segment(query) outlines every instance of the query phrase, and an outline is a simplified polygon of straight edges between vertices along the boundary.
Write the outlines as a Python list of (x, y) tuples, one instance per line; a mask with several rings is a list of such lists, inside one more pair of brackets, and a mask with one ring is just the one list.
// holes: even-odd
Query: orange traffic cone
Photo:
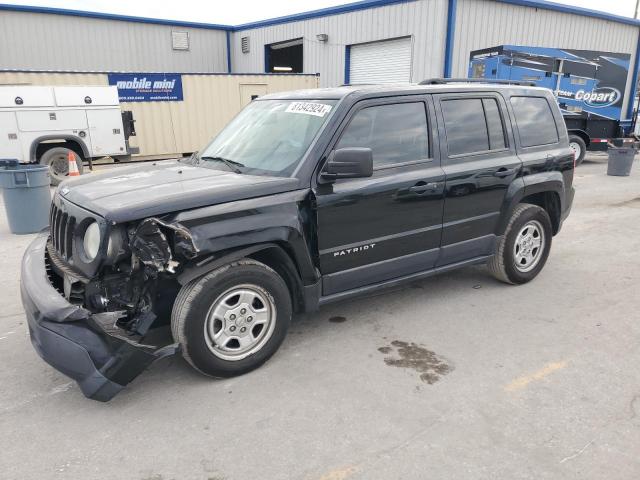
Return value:
[(68, 176), (71, 177), (75, 177), (80, 176), (80, 173), (76, 162), (75, 153), (71, 151), (68, 154)]

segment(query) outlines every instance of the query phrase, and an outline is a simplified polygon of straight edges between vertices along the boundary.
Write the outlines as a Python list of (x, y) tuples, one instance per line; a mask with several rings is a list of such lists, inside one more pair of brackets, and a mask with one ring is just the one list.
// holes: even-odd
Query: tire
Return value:
[(574, 155), (576, 155), (576, 161), (575, 159), (576, 166), (580, 165), (583, 161), (585, 157), (587, 148), (584, 140), (580, 136), (574, 135), (570, 135), (569, 140), (570, 148), (574, 151)]
[[(548, 257), (551, 246), (553, 232), (549, 216), (545, 210), (538, 206), (530, 204), (523, 203), (516, 206), (510, 219), (504, 234), (500, 241), (495, 254), (488, 263), (488, 268), (496, 279), (509, 284), (525, 284), (537, 276), (544, 266)], [(535, 239), (536, 230), (540, 239), (540, 245), (537, 249), (533, 246), (537, 243)], [(532, 240), (520, 243), (527, 235), (531, 235)], [(528, 251), (531, 255), (531, 261), (526, 254)], [(516, 244), (518, 240), (518, 249), (516, 252)], [(521, 262), (523, 256), (525, 264)]]
[[(173, 307), (171, 325), (173, 339), (180, 344), (184, 358), (198, 371), (209, 376), (226, 378), (244, 374), (259, 367), (275, 353), (285, 338), (292, 316), (292, 303), (290, 293), (284, 281), (274, 270), (259, 262), (249, 259), (244, 259), (221, 267), (185, 285), (178, 294)], [(247, 344), (254, 342), (252, 348), (247, 349), (241, 344), (241, 340)], [(250, 305), (242, 300), (252, 297), (254, 301)], [(259, 322), (266, 316), (269, 320), (265, 323)], [(235, 301), (236, 292), (240, 292)], [(234, 342), (233, 335), (238, 336)]]
[(51, 184), (55, 186), (68, 178), (68, 155), (70, 151), (75, 154), (78, 170), (82, 175), (83, 171), (83, 158), (74, 151), (64, 147), (55, 147), (45, 151), (38, 161), (41, 165), (49, 165)]

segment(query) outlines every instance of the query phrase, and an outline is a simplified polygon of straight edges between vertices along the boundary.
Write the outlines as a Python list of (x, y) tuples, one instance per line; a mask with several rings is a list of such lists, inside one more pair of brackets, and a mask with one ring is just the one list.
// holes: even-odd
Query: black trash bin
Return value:
[(21, 234), (36, 233), (49, 225), (49, 213), (51, 200), (50, 193), (50, 186), (49, 167), (45, 165), (33, 164), (21, 164), (16, 160), (0, 160), (0, 187), (2, 191), (3, 200), (11, 232), (15, 234)]

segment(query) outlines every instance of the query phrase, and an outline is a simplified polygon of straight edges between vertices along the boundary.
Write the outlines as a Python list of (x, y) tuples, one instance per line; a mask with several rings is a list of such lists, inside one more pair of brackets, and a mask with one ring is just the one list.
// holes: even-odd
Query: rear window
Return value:
[(552, 144), (559, 142), (558, 132), (551, 108), (546, 98), (540, 97), (533, 97), (513, 96), (511, 99), (522, 147), (528, 147)]
[(441, 104), (444, 118), (448, 150), (449, 156), (478, 153), (504, 149), (506, 145), (503, 125), (498, 105), (494, 98), (467, 98), (461, 99), (444, 100)]

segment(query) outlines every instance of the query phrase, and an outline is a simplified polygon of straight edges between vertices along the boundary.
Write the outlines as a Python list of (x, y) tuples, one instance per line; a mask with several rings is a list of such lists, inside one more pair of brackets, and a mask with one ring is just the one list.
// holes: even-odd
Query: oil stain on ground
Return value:
[(346, 318), (343, 316), (334, 316), (330, 318), (329, 317), (329, 322), (334, 323), (342, 323), (346, 321)]
[(441, 377), (449, 373), (454, 369), (445, 360), (433, 352), (415, 343), (396, 340), (391, 342), (389, 346), (380, 347), (378, 351), (386, 355), (391, 355), (384, 358), (385, 363), (390, 366), (413, 369), (420, 374), (420, 378), (424, 383), (432, 384), (438, 381)]

